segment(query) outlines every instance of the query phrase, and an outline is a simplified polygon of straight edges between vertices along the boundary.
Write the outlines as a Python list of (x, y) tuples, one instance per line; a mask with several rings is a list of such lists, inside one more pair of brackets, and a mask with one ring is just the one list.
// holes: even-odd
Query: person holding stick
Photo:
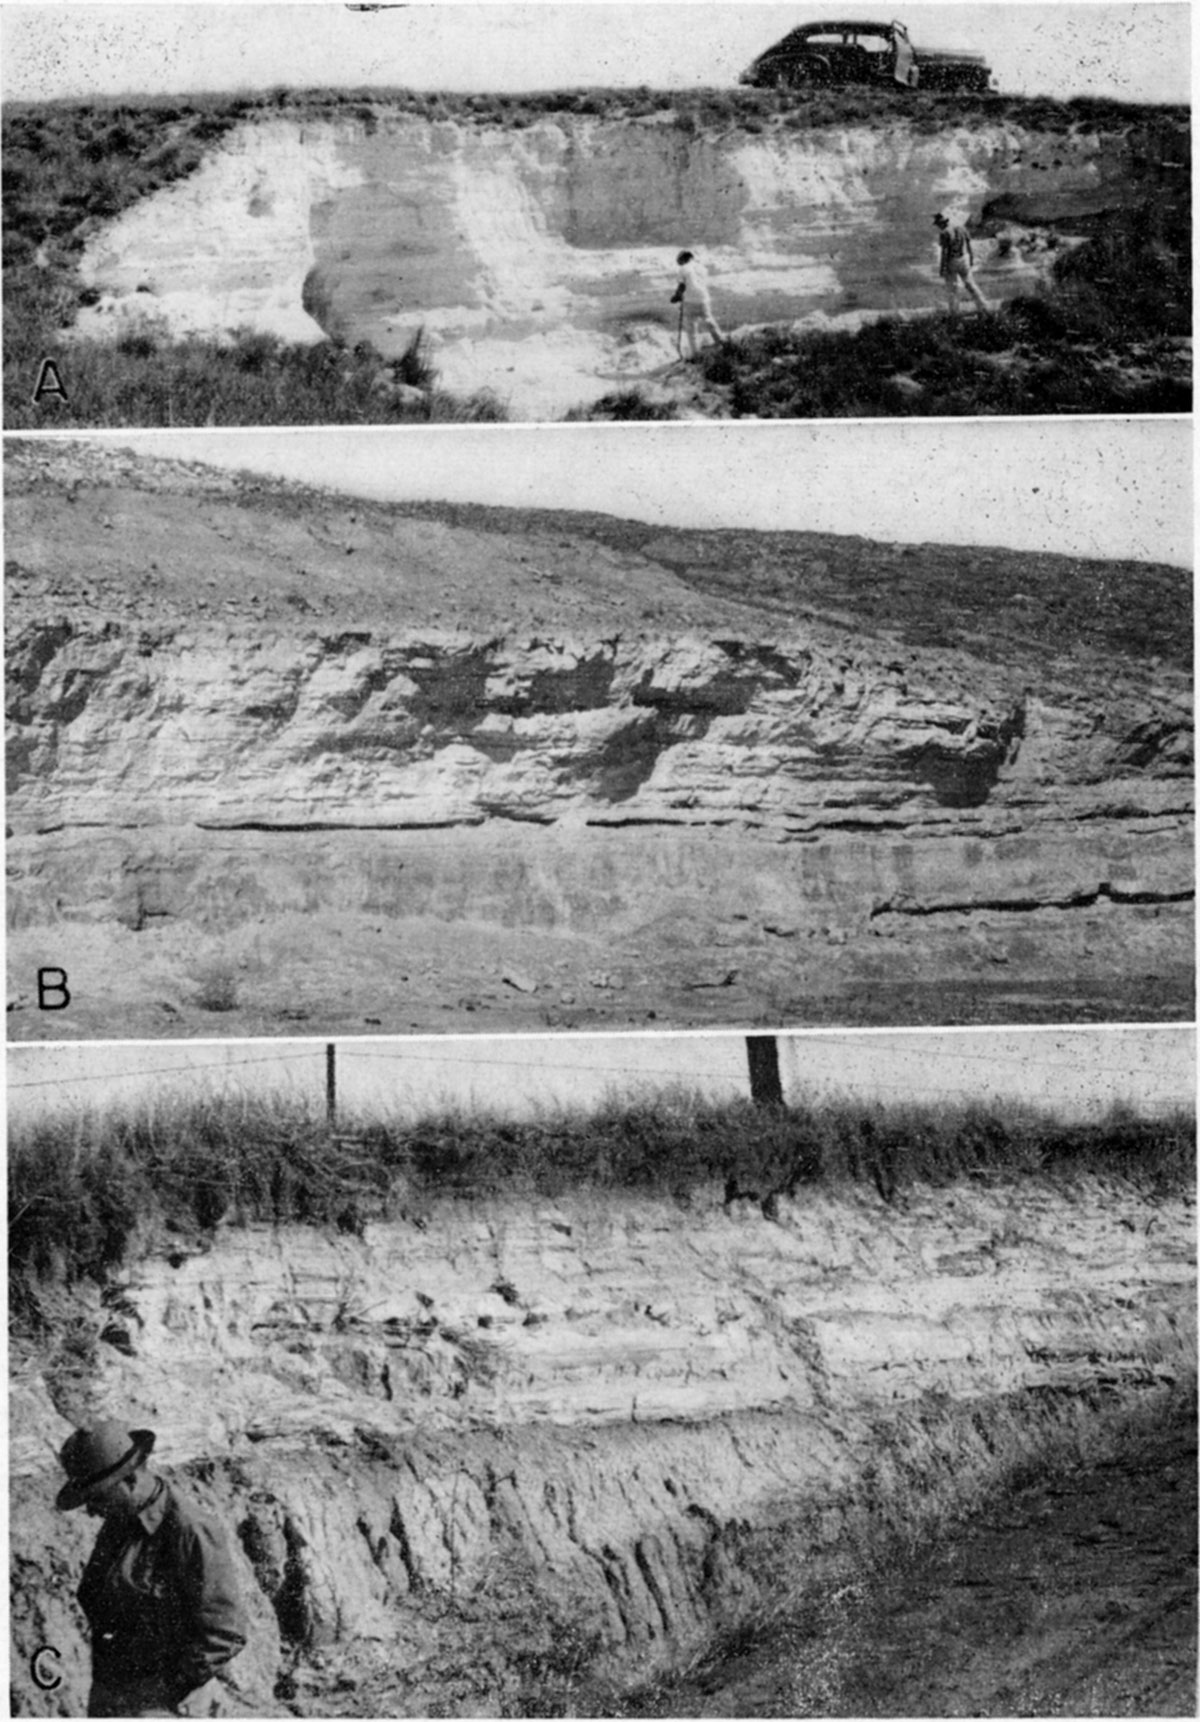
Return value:
[(698, 325), (707, 329), (716, 343), (724, 343), (726, 337), (715, 317), (711, 302), (705, 267), (690, 249), (678, 252), (676, 261), (679, 272), (677, 284), (671, 303), (679, 305), (679, 324), (677, 332), (677, 347), (682, 360), (683, 334), (686, 326), (689, 345), (689, 356), (694, 359), (699, 353)]

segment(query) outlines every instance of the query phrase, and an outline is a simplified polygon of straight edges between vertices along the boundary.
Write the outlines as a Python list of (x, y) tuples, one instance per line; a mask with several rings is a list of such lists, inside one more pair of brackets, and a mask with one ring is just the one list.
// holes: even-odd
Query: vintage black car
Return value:
[(740, 75), (739, 83), (759, 87), (784, 89), (851, 84), (897, 84), (913, 89), (985, 91), (992, 87), (992, 71), (983, 56), (963, 51), (915, 47), (904, 24), (895, 20), (885, 24), (879, 21), (814, 22), (798, 27), (761, 55)]

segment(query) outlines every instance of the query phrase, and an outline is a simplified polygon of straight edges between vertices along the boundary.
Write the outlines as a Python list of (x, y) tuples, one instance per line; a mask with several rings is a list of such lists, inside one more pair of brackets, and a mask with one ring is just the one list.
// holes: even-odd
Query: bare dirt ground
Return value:
[(758, 1642), (622, 1711), (629, 1716), (1191, 1716), (1196, 1714), (1196, 1564), (1197, 1542), (1196, 1445), (1194, 1429), (1166, 1431), (1115, 1462), (1028, 1488), (1002, 1501), (943, 1546), (862, 1587), (832, 1598), (820, 1617), (780, 1625)]
[[(1181, 1020), (1191, 1012), (1190, 919), (1185, 904), (1135, 910), (1159, 955), (1159, 971), (1141, 981), (1113, 981), (1114, 950), (1104, 908), (1072, 928), (1065, 944), (1054, 909), (1025, 916), (1030, 965), (1061, 964), (1061, 977), (1031, 976), (1023, 963), (996, 959), (1003, 929), (963, 925), (937, 935), (921, 924), (886, 942), (870, 964), (845, 947), (798, 955), (793, 942), (776, 940), (772, 951), (731, 927), (721, 948), (690, 945), (662, 927), (643, 936), (610, 939), (498, 926), (454, 925), (422, 918), (384, 924), (371, 916), (329, 911), (273, 916), (216, 939), (187, 926), (135, 933), (120, 927), (79, 924), (16, 930), (9, 935), (9, 1040), (106, 1039), (117, 1025), (132, 1038), (176, 1039), (287, 1034), (597, 1031), (634, 1027), (751, 1028), (786, 1022), (817, 1026), (885, 1026), (896, 1023), (975, 1024)], [(35, 1007), (38, 968), (67, 968), (72, 996), (69, 1010), (42, 1012)], [(230, 973), (237, 994), (228, 1008), (202, 1004), (209, 966)]]

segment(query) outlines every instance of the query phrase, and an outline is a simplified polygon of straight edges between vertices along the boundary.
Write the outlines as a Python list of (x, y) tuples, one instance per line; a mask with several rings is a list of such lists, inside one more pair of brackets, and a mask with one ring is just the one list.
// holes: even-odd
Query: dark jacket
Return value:
[(221, 1528), (184, 1495), (161, 1479), (151, 1500), (134, 1517), (104, 1522), (79, 1586), (78, 1599), (91, 1627), (93, 1681), (118, 1688), (131, 1681), (156, 1678), (177, 1701), (216, 1674), (246, 1643), (247, 1627), (229, 1547)]

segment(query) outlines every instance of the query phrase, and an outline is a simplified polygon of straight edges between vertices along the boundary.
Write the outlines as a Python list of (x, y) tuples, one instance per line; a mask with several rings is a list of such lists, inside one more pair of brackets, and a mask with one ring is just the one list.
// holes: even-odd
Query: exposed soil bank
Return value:
[(651, 1697), (620, 1704), (618, 1714), (672, 1716), (1039, 1716), (1194, 1716), (1196, 1708), (1196, 1600), (1197, 1456), (1194, 1420), (1144, 1432), (1117, 1458), (1009, 1493), (934, 1550), (835, 1590), (805, 1616), (782, 1621), (690, 1678), (664, 1684)]
[(89, 238), (80, 266), (94, 303), (79, 316), (80, 333), (110, 335), (147, 323), (177, 335), (251, 328), (303, 343), (329, 335), (397, 357), (422, 327), (432, 339), (443, 386), (461, 393), (491, 388), (517, 418), (548, 418), (648, 375), (674, 358), (673, 255), (684, 244), (707, 257), (721, 319), (729, 329), (766, 323), (857, 324), (865, 315), (926, 309), (939, 299), (929, 213), (945, 205), (982, 220), (978, 270), (985, 295), (998, 302), (1041, 281), (1061, 246), (1087, 234), (1099, 218), (1152, 197), (1186, 196), (1188, 129), (1183, 117), (1149, 113), (1104, 125), (1022, 122), (1015, 103), (996, 114), (947, 112), (940, 128), (892, 113), (881, 123), (704, 127), (669, 108), (625, 121), (555, 113), (516, 128), (353, 108), (337, 118), (256, 118), (221, 136), (191, 176), (138, 202)]
[[(53, 1451), (74, 1419), (116, 1412), (157, 1429), (164, 1465), (182, 1468), (238, 1536), (257, 1626), (238, 1676), (249, 1703), (269, 1710), (272, 1690), (303, 1715), (518, 1713), (584, 1671), (622, 1683), (684, 1665), (721, 1631), (744, 1627), (783, 1603), (812, 1608), (874, 1560), (984, 1500), (1023, 1466), (1118, 1456), (1132, 1429), (1184, 1403), (1195, 1372), (1195, 1245), (1193, 1197), (1090, 1176), (903, 1188), (886, 1203), (873, 1190), (811, 1189), (764, 1206), (703, 1187), (671, 1201), (585, 1193), (555, 1201), (447, 1201), (346, 1234), (293, 1226), (219, 1227), (200, 1244), (166, 1241), (115, 1270), (104, 1290), (62, 1304), (53, 1346), (18, 1363), (10, 1394), (15, 1714), (78, 1714), (86, 1672), (72, 1592), (90, 1533), (52, 1511)], [(33, 1689), (27, 1659), (41, 1642), (61, 1648), (66, 1685), (52, 1697)]]
[[(397, 509), (44, 445), (9, 456), (9, 969), (18, 1006), (44, 965), (77, 975), (69, 1033), (287, 1032), (298, 1020), (320, 1030), (847, 1021), (974, 1021), (1187, 1016), (1191, 1011), (1192, 801), (1189, 577), (1184, 570), (781, 533), (689, 533), (566, 514)], [(233, 980), (215, 1021), (204, 1013), (205, 974), (224, 968)], [(15, 1009), (17, 1035), (57, 1034), (67, 1022)]]

